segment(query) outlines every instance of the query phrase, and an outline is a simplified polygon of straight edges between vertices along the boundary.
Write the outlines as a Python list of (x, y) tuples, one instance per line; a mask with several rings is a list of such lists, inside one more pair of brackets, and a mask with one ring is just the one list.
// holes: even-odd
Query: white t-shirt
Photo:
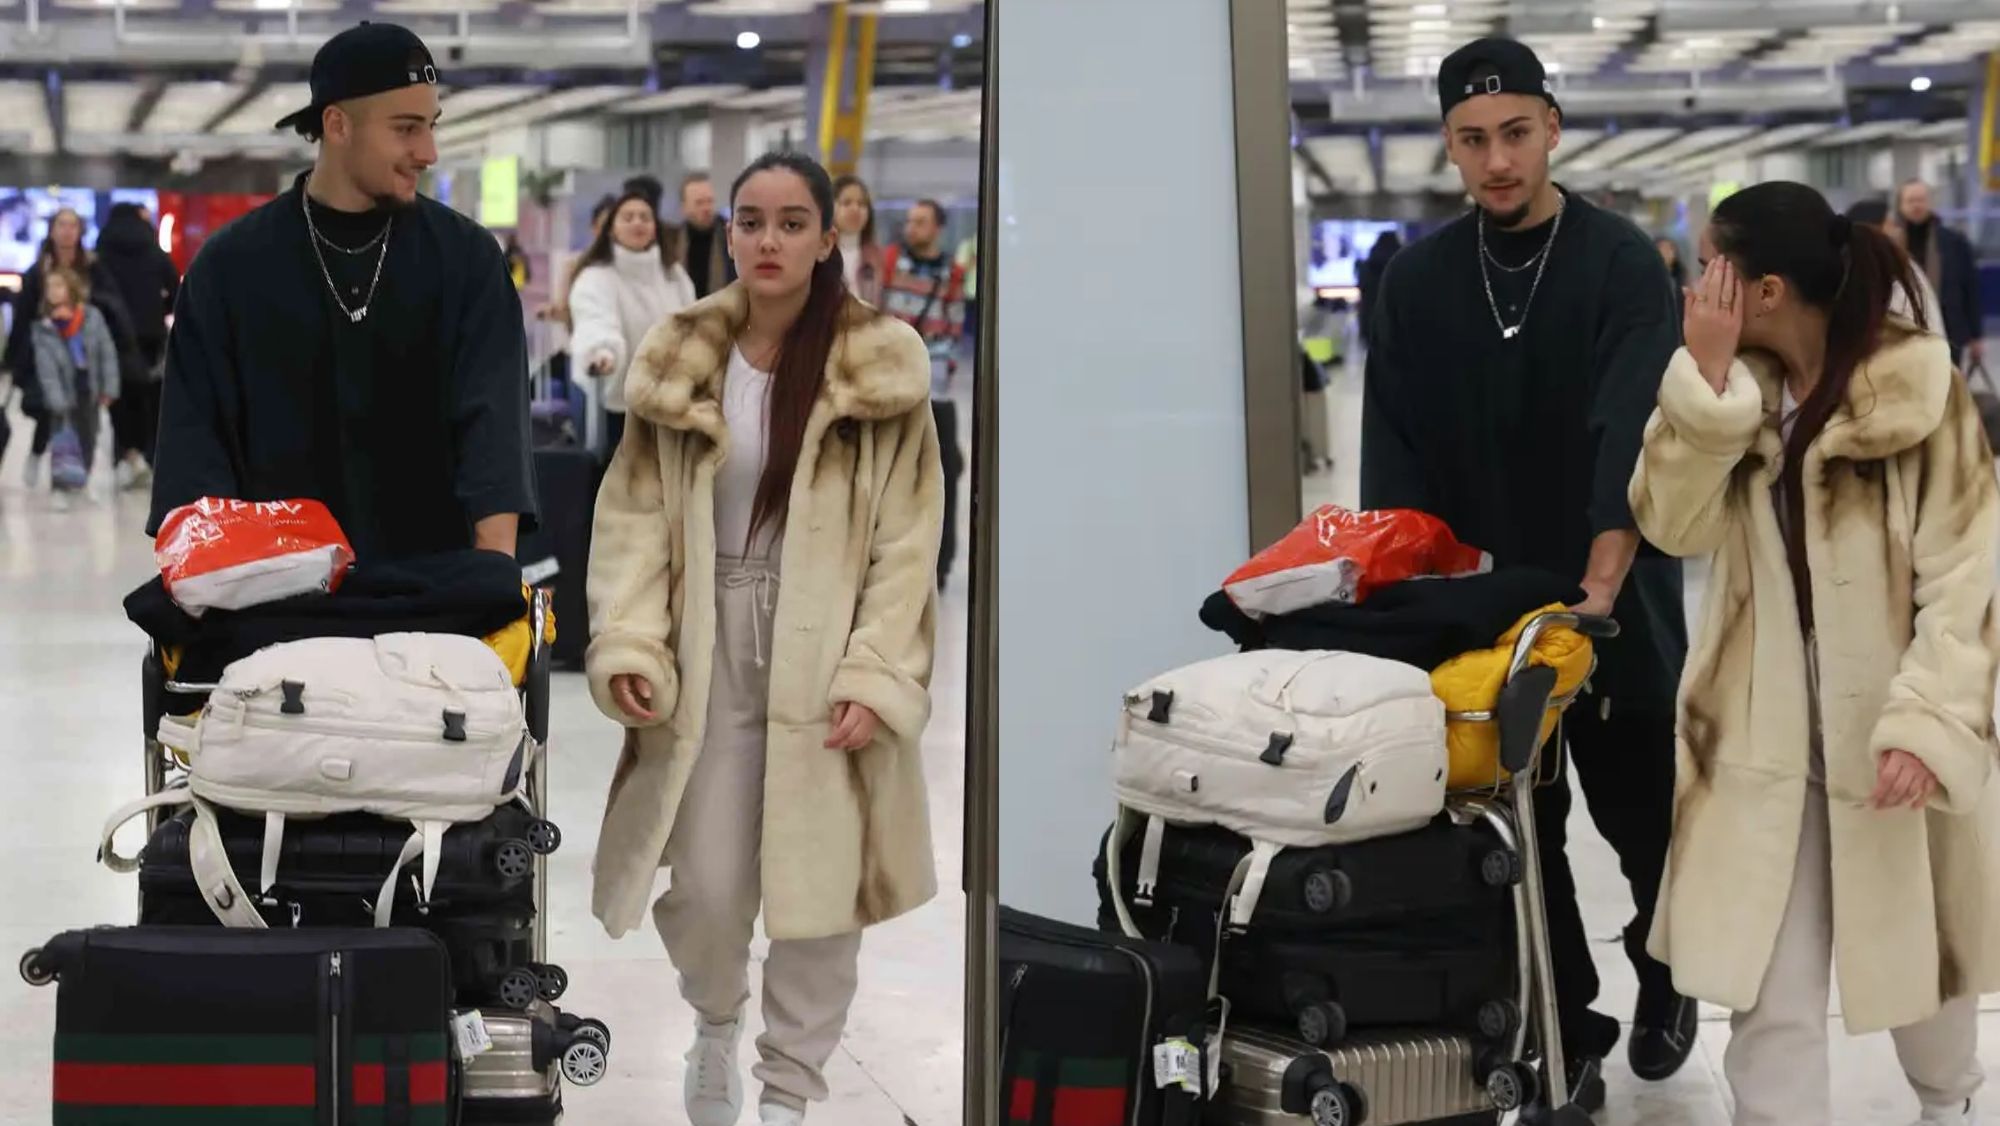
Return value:
[(732, 347), (723, 388), (723, 412), (729, 435), (729, 451), (717, 474), (715, 489), (715, 518), (718, 554), (763, 559), (771, 554), (781, 524), (774, 518), (759, 529), (756, 544), (746, 549), (755, 495), (767, 461), (768, 403), (771, 375), (752, 366), (740, 350)]

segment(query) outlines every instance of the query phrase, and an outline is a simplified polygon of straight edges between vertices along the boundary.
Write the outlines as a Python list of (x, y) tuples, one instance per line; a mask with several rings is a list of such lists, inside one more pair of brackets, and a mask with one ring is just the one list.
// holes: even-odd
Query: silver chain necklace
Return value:
[(1517, 336), (1524, 326), (1560, 228), (1561, 219), (1566, 206), (1566, 197), (1559, 194), (1559, 203), (1550, 234), (1539, 252), (1527, 263), (1512, 272), (1524, 271), (1528, 264), (1537, 266), (1528, 296), (1522, 305), (1521, 320), (1512, 326), (1507, 325), (1501, 315), (1492, 287), (1487, 261), (1491, 256), (1486, 243), (1484, 210), (1480, 209), (1476, 225), (1482, 281), (1491, 312), (1504, 340), (1510, 340)]
[(315, 257), (330, 292), (336, 304), (352, 323), (359, 324), (366, 318), (380, 282), (386, 257), (388, 234), (393, 225), (393, 215), (387, 222), (379, 239), (381, 247), (368, 292), (361, 306), (351, 310), (343, 300), (320, 249), (320, 244), (324, 240), (317, 230), (311, 215), (309, 194), (302, 189), (300, 195)]
[(314, 229), (313, 233), (320, 245), (345, 255), (354, 256), (362, 255), (375, 248), (377, 244), (386, 239), (390, 224), (386, 221), (384, 228), (362, 245), (354, 248), (350, 248), (338, 245)]

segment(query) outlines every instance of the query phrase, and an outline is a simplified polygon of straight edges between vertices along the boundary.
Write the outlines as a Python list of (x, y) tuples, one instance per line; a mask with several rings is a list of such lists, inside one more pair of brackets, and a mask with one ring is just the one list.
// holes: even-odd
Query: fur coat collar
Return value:
[[(1936, 430), (1943, 419), (1954, 378), (1944, 339), (1924, 332), (1907, 320), (1892, 318), (1884, 330), (1885, 342), (1854, 374), (1842, 402), (1836, 408), (1812, 447), (1822, 458), (1862, 462), (1886, 459), (1915, 447)], [(1777, 359), (1768, 353), (1752, 352), (1741, 359), (1756, 381), (1769, 422), (1765, 441), (1760, 441), (1753, 452), (1775, 470), (1778, 463), (1774, 453), (1783, 446), (1776, 429), (1782, 401), (1783, 367)]]

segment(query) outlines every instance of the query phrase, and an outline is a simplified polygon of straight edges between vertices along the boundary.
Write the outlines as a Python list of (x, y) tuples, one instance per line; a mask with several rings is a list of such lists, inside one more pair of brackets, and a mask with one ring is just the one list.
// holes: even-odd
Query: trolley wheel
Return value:
[(20, 960), (19, 971), (24, 981), (31, 986), (44, 987), (56, 980), (56, 975), (53, 969), (42, 962), (44, 951), (40, 948), (34, 948), (26, 952)]
[(1320, 869), (1312, 872), (1306, 879), (1303, 890), (1307, 908), (1316, 913), (1325, 914), (1345, 909), (1352, 901), (1353, 893), (1352, 882), (1345, 872), (1333, 869)]
[(1483, 1086), (1496, 1109), (1505, 1112), (1517, 1110), (1531, 1102), (1540, 1095), (1540, 1084), (1538, 1075), (1534, 1069), (1522, 1063), (1516, 1062), (1495, 1068), (1486, 1075)]
[(495, 848), (493, 863), (498, 874), (505, 880), (513, 883), (532, 876), (535, 852), (528, 841), (519, 839), (506, 839)]
[(1518, 854), (1508, 849), (1496, 848), (1484, 854), (1480, 862), (1480, 877), (1487, 886), (1493, 888), (1510, 887), (1519, 883), (1523, 876), (1522, 863)]
[(608, 1052), (606, 1048), (588, 1039), (577, 1039), (563, 1053), (561, 1059), (562, 1074), (571, 1082), (580, 1087), (593, 1086), (602, 1080), (608, 1068)]
[(527, 844), (537, 855), (550, 855), (560, 847), (562, 840), (561, 831), (554, 823), (537, 817), (527, 825)]
[(529, 1011), (540, 996), (540, 980), (536, 974), (525, 968), (517, 968), (509, 971), (502, 977), (495, 991), (500, 1004), (509, 1009), (524, 1012)]
[(540, 964), (532, 967), (538, 983), (538, 994), (541, 999), (550, 1003), (558, 1001), (566, 992), (570, 983), (567, 973), (562, 967), (550, 964)]
[(1309, 1117), (1314, 1126), (1359, 1126), (1366, 1121), (1366, 1102), (1360, 1091), (1350, 1085), (1337, 1082), (1320, 1088), (1311, 1095)]
[(1500, 999), (1487, 1002), (1480, 1006), (1477, 1016), (1477, 1027), (1482, 1036), (1488, 1040), (1499, 1041), (1511, 1036), (1521, 1026), (1521, 1014), (1518, 1004), (1510, 999)]
[(1302, 1040), (1316, 1047), (1325, 1047), (1337, 1044), (1346, 1038), (1347, 1030), (1347, 1019), (1341, 1006), (1332, 1002), (1316, 1002), (1307, 1005), (1300, 1010), (1297, 1016), (1297, 1028)]
[(609, 1029), (603, 1022), (585, 1017), (574, 1031), (574, 1037), (595, 1043), (608, 1053), (611, 1041)]

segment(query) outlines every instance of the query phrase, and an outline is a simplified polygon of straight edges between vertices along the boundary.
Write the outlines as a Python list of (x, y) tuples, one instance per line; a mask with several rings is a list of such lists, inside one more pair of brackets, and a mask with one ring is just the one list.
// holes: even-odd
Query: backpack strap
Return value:
[(156, 738), (165, 747), (186, 754), (192, 754), (196, 748), (198, 728), (196, 723), (186, 721), (170, 715), (163, 715), (159, 721), (156, 732)]
[(1248, 928), (1268, 877), (1270, 868), (1277, 855), (1283, 851), (1283, 846), (1253, 838), (1251, 852), (1239, 865), (1240, 885), (1233, 886), (1226, 898), (1229, 925), (1239, 928)]
[(278, 869), (282, 853), (286, 821), (286, 816), (281, 812), (267, 812), (260, 873), (260, 895), (268, 896), (272, 888), (277, 882)]
[(1134, 919), (1126, 900), (1122, 884), (1122, 850), (1140, 824), (1138, 815), (1122, 804), (1106, 841), (1105, 859), (1110, 898), (1121, 930), (1129, 938), (1144, 938)]
[(444, 834), (452, 823), (438, 820), (415, 821), (415, 828), (392, 867), (377, 898), (374, 913), (375, 927), (385, 928), (391, 925), (397, 881), (403, 868), (413, 860), (422, 859), (421, 895), (424, 902), (428, 902), (434, 889), (442, 858)]
[(1158, 883), (1166, 823), (1164, 818), (1154, 815), (1148, 816), (1136, 889), (1135, 900), (1149, 907)]
[(103, 828), (97, 859), (114, 872), (127, 873), (137, 871), (140, 866), (140, 857), (123, 857), (116, 851), (114, 839), (116, 832), (131, 820), (155, 809), (186, 804), (195, 801), (186, 783), (182, 783), (121, 807), (114, 812)]
[(229, 860), (213, 807), (196, 797), (192, 802), (196, 815), (189, 837), (189, 860), (198, 891), (221, 923), (228, 927), (266, 929), (267, 924), (237, 877)]

